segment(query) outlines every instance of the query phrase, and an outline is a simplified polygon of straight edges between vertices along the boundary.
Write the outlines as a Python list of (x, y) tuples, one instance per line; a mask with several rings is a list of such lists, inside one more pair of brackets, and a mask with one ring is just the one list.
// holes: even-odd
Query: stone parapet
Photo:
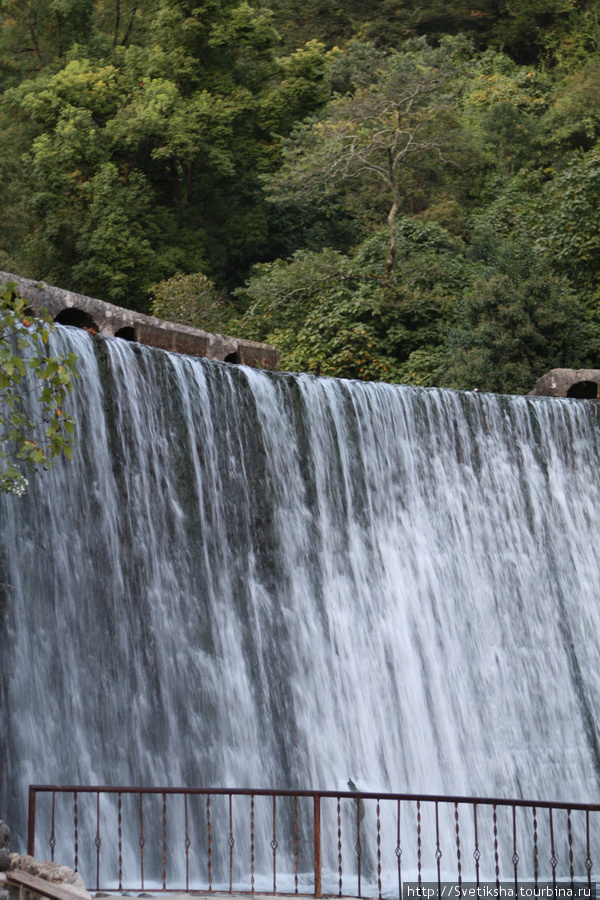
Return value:
[(527, 396), (534, 396), (567, 397), (577, 399), (598, 399), (600, 395), (600, 370), (556, 368), (551, 370), (537, 380), (533, 389)]
[(211, 335), (199, 333), (191, 334), (182, 327), (165, 328), (160, 325), (137, 321), (134, 327), (134, 340), (139, 343), (173, 352), (181, 353), (192, 356), (198, 356), (210, 358), (220, 358), (211, 354), (210, 339)]
[(22, 297), (26, 298), (33, 313), (39, 313), (45, 309), (54, 320), (62, 324), (79, 326), (104, 335), (123, 338), (174, 352), (203, 357), (213, 360), (243, 364), (259, 368), (275, 370), (280, 368), (280, 356), (278, 351), (270, 345), (212, 333), (122, 308), (100, 300), (8, 273), (0, 271), (0, 286), (14, 281)]

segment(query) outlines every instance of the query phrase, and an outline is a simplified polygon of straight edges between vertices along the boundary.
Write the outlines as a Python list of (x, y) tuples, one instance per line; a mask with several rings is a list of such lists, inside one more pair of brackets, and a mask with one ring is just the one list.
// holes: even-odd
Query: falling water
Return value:
[(0, 631), (1, 809), (23, 851), (28, 783), (125, 784), (344, 789), (350, 777), (363, 789), (593, 801), (600, 797), (600, 432), (595, 403), (478, 395), (263, 372), (193, 359), (57, 327), (56, 346), (77, 352), (80, 374), (70, 403), (78, 426), (74, 458), (32, 482), (27, 497), (2, 499)]

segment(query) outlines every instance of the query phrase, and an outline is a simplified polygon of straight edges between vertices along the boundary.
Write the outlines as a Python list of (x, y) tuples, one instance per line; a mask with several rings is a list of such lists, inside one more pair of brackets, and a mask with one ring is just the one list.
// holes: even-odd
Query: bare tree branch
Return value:
[(450, 137), (443, 123), (453, 105), (448, 95), (451, 78), (456, 78), (458, 67), (447, 50), (440, 48), (435, 50), (423, 44), (418, 51), (407, 53), (391, 53), (383, 58), (375, 80), (359, 87), (352, 93), (335, 97), (322, 120), (304, 127), (287, 149), (287, 160), (272, 189), (273, 195), (302, 197), (315, 196), (317, 201), (334, 191), (344, 182), (355, 180), (370, 174), (384, 182), (390, 194), (390, 204), (387, 220), (391, 233), (389, 252), (382, 278), (385, 283), (393, 268), (395, 256), (395, 221), (400, 205), (399, 178), (402, 167), (416, 156), (430, 155), (445, 164), (452, 162)]

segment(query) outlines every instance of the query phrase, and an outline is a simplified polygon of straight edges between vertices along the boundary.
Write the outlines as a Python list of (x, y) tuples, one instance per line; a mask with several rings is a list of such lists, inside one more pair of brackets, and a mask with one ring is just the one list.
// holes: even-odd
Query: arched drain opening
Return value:
[(224, 361), (230, 363), (239, 363), (239, 359), (237, 350), (225, 356)]
[(99, 329), (97, 324), (91, 316), (86, 312), (75, 307), (69, 307), (64, 309), (54, 317), (54, 321), (63, 325), (67, 325), (84, 329), (90, 329), (97, 333)]
[(598, 399), (598, 383), (591, 381), (582, 381), (574, 384), (567, 390), (567, 397), (579, 399)]
[(134, 328), (131, 326), (124, 326), (116, 331), (114, 335), (115, 337), (120, 338), (124, 340), (131, 341), (135, 340)]

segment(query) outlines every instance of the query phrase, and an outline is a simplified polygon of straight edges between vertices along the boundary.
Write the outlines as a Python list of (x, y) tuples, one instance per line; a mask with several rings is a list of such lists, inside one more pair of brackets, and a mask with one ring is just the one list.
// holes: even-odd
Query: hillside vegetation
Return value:
[(283, 368), (347, 377), (509, 392), (526, 392), (550, 366), (600, 366), (600, 0), (339, 0), (257, 0), (255, 7), (238, 0), (0, 0), (0, 268), (207, 329), (272, 343), (281, 350)]

